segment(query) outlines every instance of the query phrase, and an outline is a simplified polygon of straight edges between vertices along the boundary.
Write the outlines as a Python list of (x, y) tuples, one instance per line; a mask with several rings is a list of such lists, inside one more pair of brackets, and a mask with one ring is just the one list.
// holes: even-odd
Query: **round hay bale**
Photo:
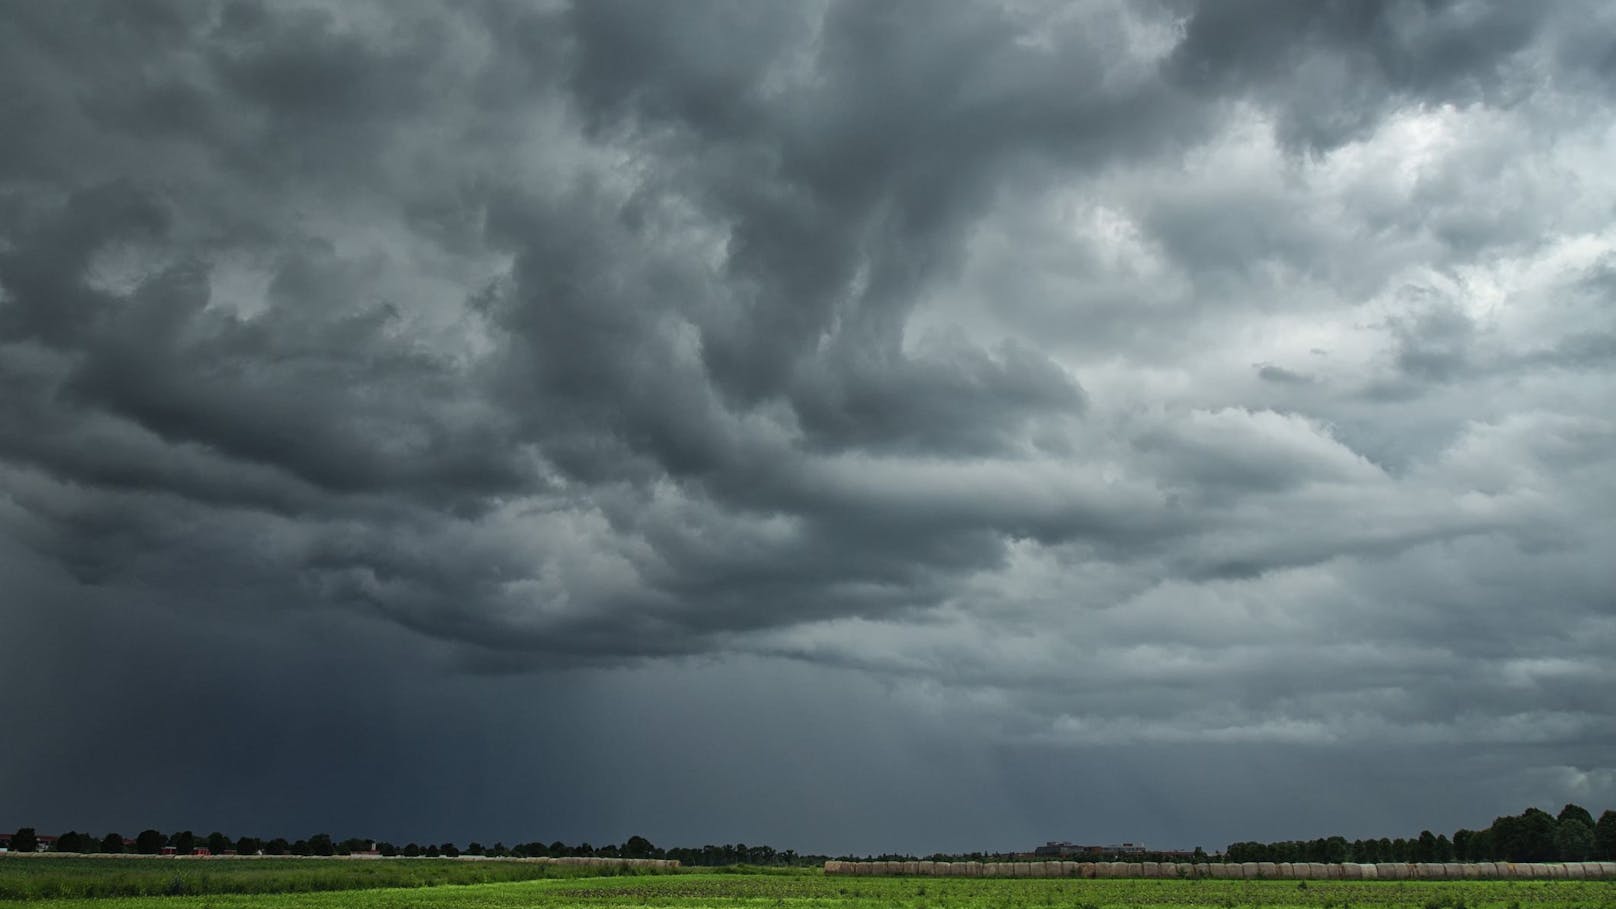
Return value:
[(966, 863), (966, 876), (973, 877), (980, 877), (985, 876), (984, 863), (977, 861), (970, 861)]
[(1050, 876), (1050, 863), (1041, 861), (1032, 863), (1031, 868), (1030, 876), (1043, 878)]
[(1156, 862), (1140, 862), (1141, 876), (1145, 878), (1160, 878), (1162, 875), (1161, 868), (1161, 864)]
[[(1395, 879), (1395, 868), (1400, 867), (1392, 863), (1376, 863), (1372, 866), (1375, 871), (1375, 879)], [(1406, 877), (1406, 866), (1402, 866), (1405, 874)]]
[(1432, 863), (1421, 863), (1416, 866), (1418, 879), (1429, 880), (1446, 880), (1446, 869), (1442, 864)]
[(1143, 863), (1136, 862), (1126, 863), (1125, 871), (1125, 875), (1130, 878), (1138, 878), (1143, 876)]
[(1091, 862), (1080, 862), (1078, 865), (1078, 877), (1093, 879), (1097, 876), (1097, 871), (1095, 863)]
[(1276, 875), (1281, 879), (1295, 879), (1294, 863), (1286, 862), (1276, 863)]
[(1379, 878), (1379, 869), (1377, 865), (1373, 864), (1361, 864), (1362, 880), (1375, 880)]
[(1062, 877), (1074, 877), (1080, 875), (1080, 863), (1073, 861), (1064, 861), (1060, 863)]
[(1466, 879), (1480, 879), (1480, 868), (1474, 863), (1464, 863), (1454, 866), (1450, 866), (1450, 878), (1453, 877), (1453, 869), (1457, 866), (1459, 873), (1459, 877)]
[(1553, 879), (1568, 879), (1568, 871), (1567, 866), (1563, 863), (1550, 863), (1549, 868), (1549, 876)]
[(1362, 869), (1362, 865), (1355, 863), (1346, 863), (1341, 866), (1342, 870), (1342, 879), (1349, 880), (1360, 880), (1363, 878)]
[(1308, 880), (1312, 879), (1312, 869), (1310, 864), (1305, 862), (1298, 862), (1290, 864), (1290, 874), (1292, 878), (1299, 880)]
[(1577, 880), (1586, 879), (1588, 876), (1581, 862), (1569, 862), (1564, 864), (1565, 870), (1568, 879)]
[(1616, 862), (1601, 861), (1597, 863), (1599, 865), (1601, 878), (1616, 878)]
[(1483, 879), (1495, 879), (1500, 876), (1497, 864), (1492, 862), (1479, 862), (1474, 864), (1478, 872), (1478, 876)]
[(1324, 865), (1324, 878), (1331, 880), (1342, 880), (1345, 876), (1345, 865), (1341, 863), (1328, 863)]
[(1192, 870), (1192, 876), (1196, 878), (1209, 878), (1213, 876), (1213, 869), (1215, 866), (1210, 863), (1196, 863), (1191, 866)]
[[(1257, 862), (1255, 877), (1262, 879), (1273, 879), (1277, 878), (1277, 864), (1272, 862)], [(1249, 873), (1246, 877), (1252, 877)]]

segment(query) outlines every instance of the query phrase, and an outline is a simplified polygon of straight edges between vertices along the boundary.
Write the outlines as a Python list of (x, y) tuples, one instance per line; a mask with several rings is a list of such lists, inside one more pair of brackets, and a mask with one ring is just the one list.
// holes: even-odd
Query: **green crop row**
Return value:
[(570, 909), (624, 909), (644, 907), (675, 909), (1029, 909), (1132, 907), (1177, 907), (1181, 909), (1229, 909), (1239, 907), (1307, 907), (1311, 909), (1580, 909), (1616, 905), (1616, 883), (1601, 881), (1310, 882), (1275, 881), (1019, 879), (845, 879), (809, 872), (787, 875), (689, 873), (676, 875), (558, 879), (413, 889), (375, 889), (333, 893), (220, 894), (174, 897), (121, 897), (87, 900), (52, 900), (31, 904), (31, 909)]
[(586, 868), (564, 865), (506, 861), (465, 861), (450, 859), (353, 860), (283, 858), (263, 859), (231, 859), (87, 858), (31, 856), (0, 858), (0, 900), (19, 900), (200, 895), (294, 893), (477, 884), (599, 876), (630, 872), (625, 869)]

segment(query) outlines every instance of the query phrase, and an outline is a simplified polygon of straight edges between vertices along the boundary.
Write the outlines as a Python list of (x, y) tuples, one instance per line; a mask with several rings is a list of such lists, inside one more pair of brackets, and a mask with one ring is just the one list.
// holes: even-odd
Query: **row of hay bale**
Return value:
[(1042, 861), (1028, 862), (843, 861), (826, 861), (824, 869), (827, 874), (875, 876), (1045, 877), (1112, 878), (1177, 878), (1315, 880), (1451, 880), (1518, 879), (1555, 880), (1616, 879), (1616, 862), (1513, 863), (1505, 862), (1456, 863), (1407, 863), (1345, 864), (1252, 862), (1240, 863), (1103, 862)]

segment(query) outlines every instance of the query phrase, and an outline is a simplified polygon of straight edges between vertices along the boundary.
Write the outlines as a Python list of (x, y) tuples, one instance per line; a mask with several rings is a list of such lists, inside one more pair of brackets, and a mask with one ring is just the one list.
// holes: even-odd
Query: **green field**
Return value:
[[(1024, 909), (1144, 906), (1177, 907), (1275, 907), (1455, 909), (1616, 906), (1616, 881), (1336, 882), (1169, 880), (828, 878), (815, 870), (767, 873), (690, 871), (677, 874), (569, 877), (587, 869), (499, 862), (410, 861), (386, 862), (212, 860), (130, 871), (118, 860), (77, 860), (104, 868), (107, 878), (158, 873), (197, 874), (197, 886), (220, 886), (220, 890), (194, 895), (31, 899), (29, 909), (459, 909), (533, 909), (647, 907), (690, 909)], [(468, 884), (466, 875), (537, 874), (539, 879)], [(0, 880), (14, 887), (19, 866), (49, 862), (0, 860)], [(284, 862), (281, 872), (296, 889), (278, 892), (261, 888)], [(316, 892), (307, 884), (314, 879), (346, 881), (343, 892)], [(411, 874), (410, 889), (374, 886), (390, 874)], [(103, 876), (90, 866), (57, 869), (66, 876)], [(227, 891), (241, 881), (252, 881), (256, 892)]]
[(263, 894), (462, 885), (610, 875), (614, 870), (512, 861), (465, 861), (453, 859), (350, 860), (282, 857), (237, 859), (223, 858), (199, 859), (32, 856), (28, 857), (0, 857), (0, 900), (24, 900), (216, 894)]

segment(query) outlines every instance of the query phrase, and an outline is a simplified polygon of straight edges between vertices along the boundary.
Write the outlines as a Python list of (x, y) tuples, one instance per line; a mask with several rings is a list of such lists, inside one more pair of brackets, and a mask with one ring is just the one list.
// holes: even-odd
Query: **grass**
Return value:
[(237, 894), (297, 893), (480, 884), (618, 874), (618, 869), (592, 869), (565, 865), (499, 861), (463, 861), (452, 859), (346, 860), (307, 858), (196, 859), (31, 856), (27, 857), (0, 857), (0, 900)]
[[(1231, 909), (1235, 907), (1294, 907), (1312, 909), (1585, 909), (1616, 905), (1616, 881), (1305, 882), (1285, 881), (890, 878), (827, 877), (814, 870), (767, 874), (702, 871), (657, 875), (580, 877), (592, 870), (498, 862), (304, 862), (285, 860), (298, 866), (286, 879), (306, 883), (298, 874), (319, 876), (323, 870), (307, 866), (417, 866), (417, 870), (393, 872), (367, 871), (373, 881), (395, 872), (414, 875), (410, 888), (375, 888), (352, 876), (347, 892), (318, 892), (312, 886), (275, 892), (218, 891), (184, 896), (116, 896), (32, 901), (27, 909), (575, 909), (921, 909), (1108, 909), (1112, 907), (1157, 907), (1177, 909)], [(441, 886), (430, 884), (465, 884), (464, 875), (515, 873), (521, 868), (541, 879)], [(249, 875), (257, 886), (269, 880), (243, 862), (213, 862), (226, 865), (214, 882)], [(15, 872), (0, 861), (0, 881)], [(87, 860), (102, 866), (113, 860)]]

